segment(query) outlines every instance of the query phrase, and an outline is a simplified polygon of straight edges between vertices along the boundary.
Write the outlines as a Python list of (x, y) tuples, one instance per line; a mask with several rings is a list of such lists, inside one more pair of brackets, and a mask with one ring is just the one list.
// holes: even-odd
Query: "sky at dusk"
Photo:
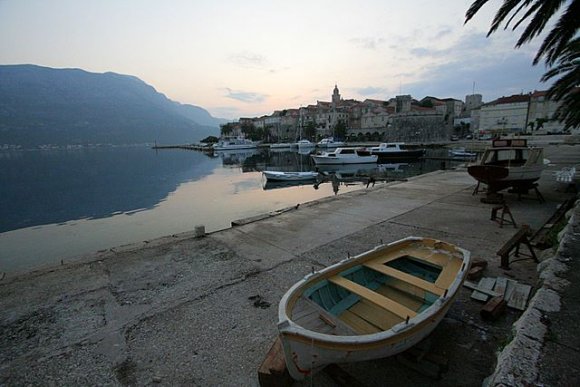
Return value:
[(273, 0), (177, 0), (165, 1), (143, 0), (0, 0), (0, 64), (33, 64), (57, 68), (79, 68), (92, 72), (112, 72), (137, 76), (172, 100), (204, 107), (214, 116), (231, 119), (265, 115), (277, 110), (315, 104), (317, 100), (329, 101), (336, 82), (344, 99), (388, 99), (400, 94), (411, 94), (416, 100), (428, 96), (463, 99), (474, 91), (482, 95), (485, 103), (502, 96), (546, 89), (550, 86), (539, 82), (545, 66), (531, 66), (540, 39), (515, 51), (514, 46), (520, 31), (501, 31), (486, 39), (486, 33), (500, 1), (492, 1), (468, 24), (464, 26), (464, 15), (472, 0), (423, 1), (361, 0), (357, 2), (338, 0), (283, 1)]

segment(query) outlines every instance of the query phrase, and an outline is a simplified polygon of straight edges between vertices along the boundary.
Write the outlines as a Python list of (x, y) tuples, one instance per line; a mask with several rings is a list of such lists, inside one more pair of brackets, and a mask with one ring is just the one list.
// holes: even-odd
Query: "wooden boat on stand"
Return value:
[(526, 139), (500, 139), (493, 141), (491, 148), (486, 149), (477, 165), (468, 166), (468, 173), (479, 182), (475, 192), (477, 192), (480, 183), (487, 184), (487, 196), (490, 202), (495, 201), (499, 191), (509, 188), (513, 188), (516, 193), (526, 193), (529, 189), (536, 188), (537, 184), (535, 182), (539, 180), (547, 162), (543, 157), (543, 148), (528, 147)]
[(391, 356), (404, 351), (416, 344), (431, 333), (447, 313), (467, 274), (471, 260), (469, 252), (452, 244), (428, 238), (410, 237), (405, 239), (378, 247), (352, 258), (348, 258), (323, 270), (309, 274), (293, 286), (283, 297), (279, 305), (279, 318), (278, 329), (288, 371), (294, 379), (300, 380), (311, 375), (329, 364), (361, 361)]

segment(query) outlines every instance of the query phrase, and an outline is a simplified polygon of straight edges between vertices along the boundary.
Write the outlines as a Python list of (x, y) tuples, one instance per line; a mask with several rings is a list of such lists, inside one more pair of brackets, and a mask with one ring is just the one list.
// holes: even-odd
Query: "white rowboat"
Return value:
[(318, 172), (293, 172), (271, 171), (263, 171), (263, 175), (265, 176), (268, 181), (296, 181), (315, 180), (318, 175)]
[(287, 367), (291, 376), (299, 381), (329, 364), (362, 361), (395, 355), (415, 345), (432, 332), (448, 311), (469, 270), (471, 259), (468, 251), (445, 242), (427, 238), (410, 237), (385, 245), (381, 245), (364, 253), (308, 275), (289, 289), (280, 302), (278, 329), (284, 352)]

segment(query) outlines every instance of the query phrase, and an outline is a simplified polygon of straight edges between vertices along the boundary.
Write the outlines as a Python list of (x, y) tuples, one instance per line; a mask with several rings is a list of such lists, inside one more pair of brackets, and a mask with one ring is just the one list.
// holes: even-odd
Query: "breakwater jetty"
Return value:
[[(115, 248), (86, 257), (81, 261), (23, 274), (3, 277), (0, 283), (0, 385), (149, 385), (256, 385), (258, 368), (276, 335), (277, 304), (288, 288), (306, 274), (373, 247), (411, 235), (432, 237), (454, 243), (472, 252), (473, 258), (489, 262), (484, 275), (488, 277), (508, 277), (531, 286), (534, 292), (538, 285), (537, 263), (529, 259), (512, 263), (509, 272), (500, 268), (497, 252), (517, 231), (512, 225), (500, 226), (489, 218), (493, 205), (481, 203), (477, 195), (472, 195), (475, 182), (463, 169), (436, 172), (308, 203), (278, 214), (200, 237), (194, 231)], [(496, 370), (496, 351), (511, 341), (513, 324), (523, 313), (509, 308), (502, 318), (490, 324), (479, 317), (482, 304), (470, 298), (471, 290), (461, 289), (458, 299), (444, 320), (430, 337), (432, 350), (447, 359), (447, 369), (440, 383), (444, 385), (478, 385)], [(536, 230), (542, 228), (563, 201), (574, 195), (558, 188), (552, 172), (565, 164), (580, 163), (577, 146), (550, 146), (545, 154), (555, 166), (540, 179), (540, 189), (547, 203), (540, 203), (532, 196), (518, 200), (517, 195), (506, 194), (507, 203), (515, 220)], [(412, 386), (438, 383), (423, 373), (401, 365), (395, 358), (345, 365), (344, 370), (363, 385), (387, 385)], [(299, 385), (335, 385), (328, 375), (321, 373)]]

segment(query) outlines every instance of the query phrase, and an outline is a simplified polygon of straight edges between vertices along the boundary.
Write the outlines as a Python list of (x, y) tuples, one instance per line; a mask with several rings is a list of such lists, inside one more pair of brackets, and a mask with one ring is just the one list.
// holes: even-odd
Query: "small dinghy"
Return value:
[(300, 380), (321, 369), (328, 364), (361, 361), (391, 356), (406, 350), (419, 342), (433, 331), (449, 309), (468, 272), (471, 260), (469, 252), (452, 244), (428, 238), (411, 237), (378, 247), (352, 258), (347, 259), (318, 272), (313, 272), (297, 283), (284, 295), (279, 305), (279, 318), (278, 329), (284, 351), (287, 368), (294, 379)]
[(263, 171), (263, 175), (265, 176), (268, 181), (284, 182), (293, 181), (304, 181), (315, 180), (318, 175), (318, 172), (294, 172), (272, 171)]

